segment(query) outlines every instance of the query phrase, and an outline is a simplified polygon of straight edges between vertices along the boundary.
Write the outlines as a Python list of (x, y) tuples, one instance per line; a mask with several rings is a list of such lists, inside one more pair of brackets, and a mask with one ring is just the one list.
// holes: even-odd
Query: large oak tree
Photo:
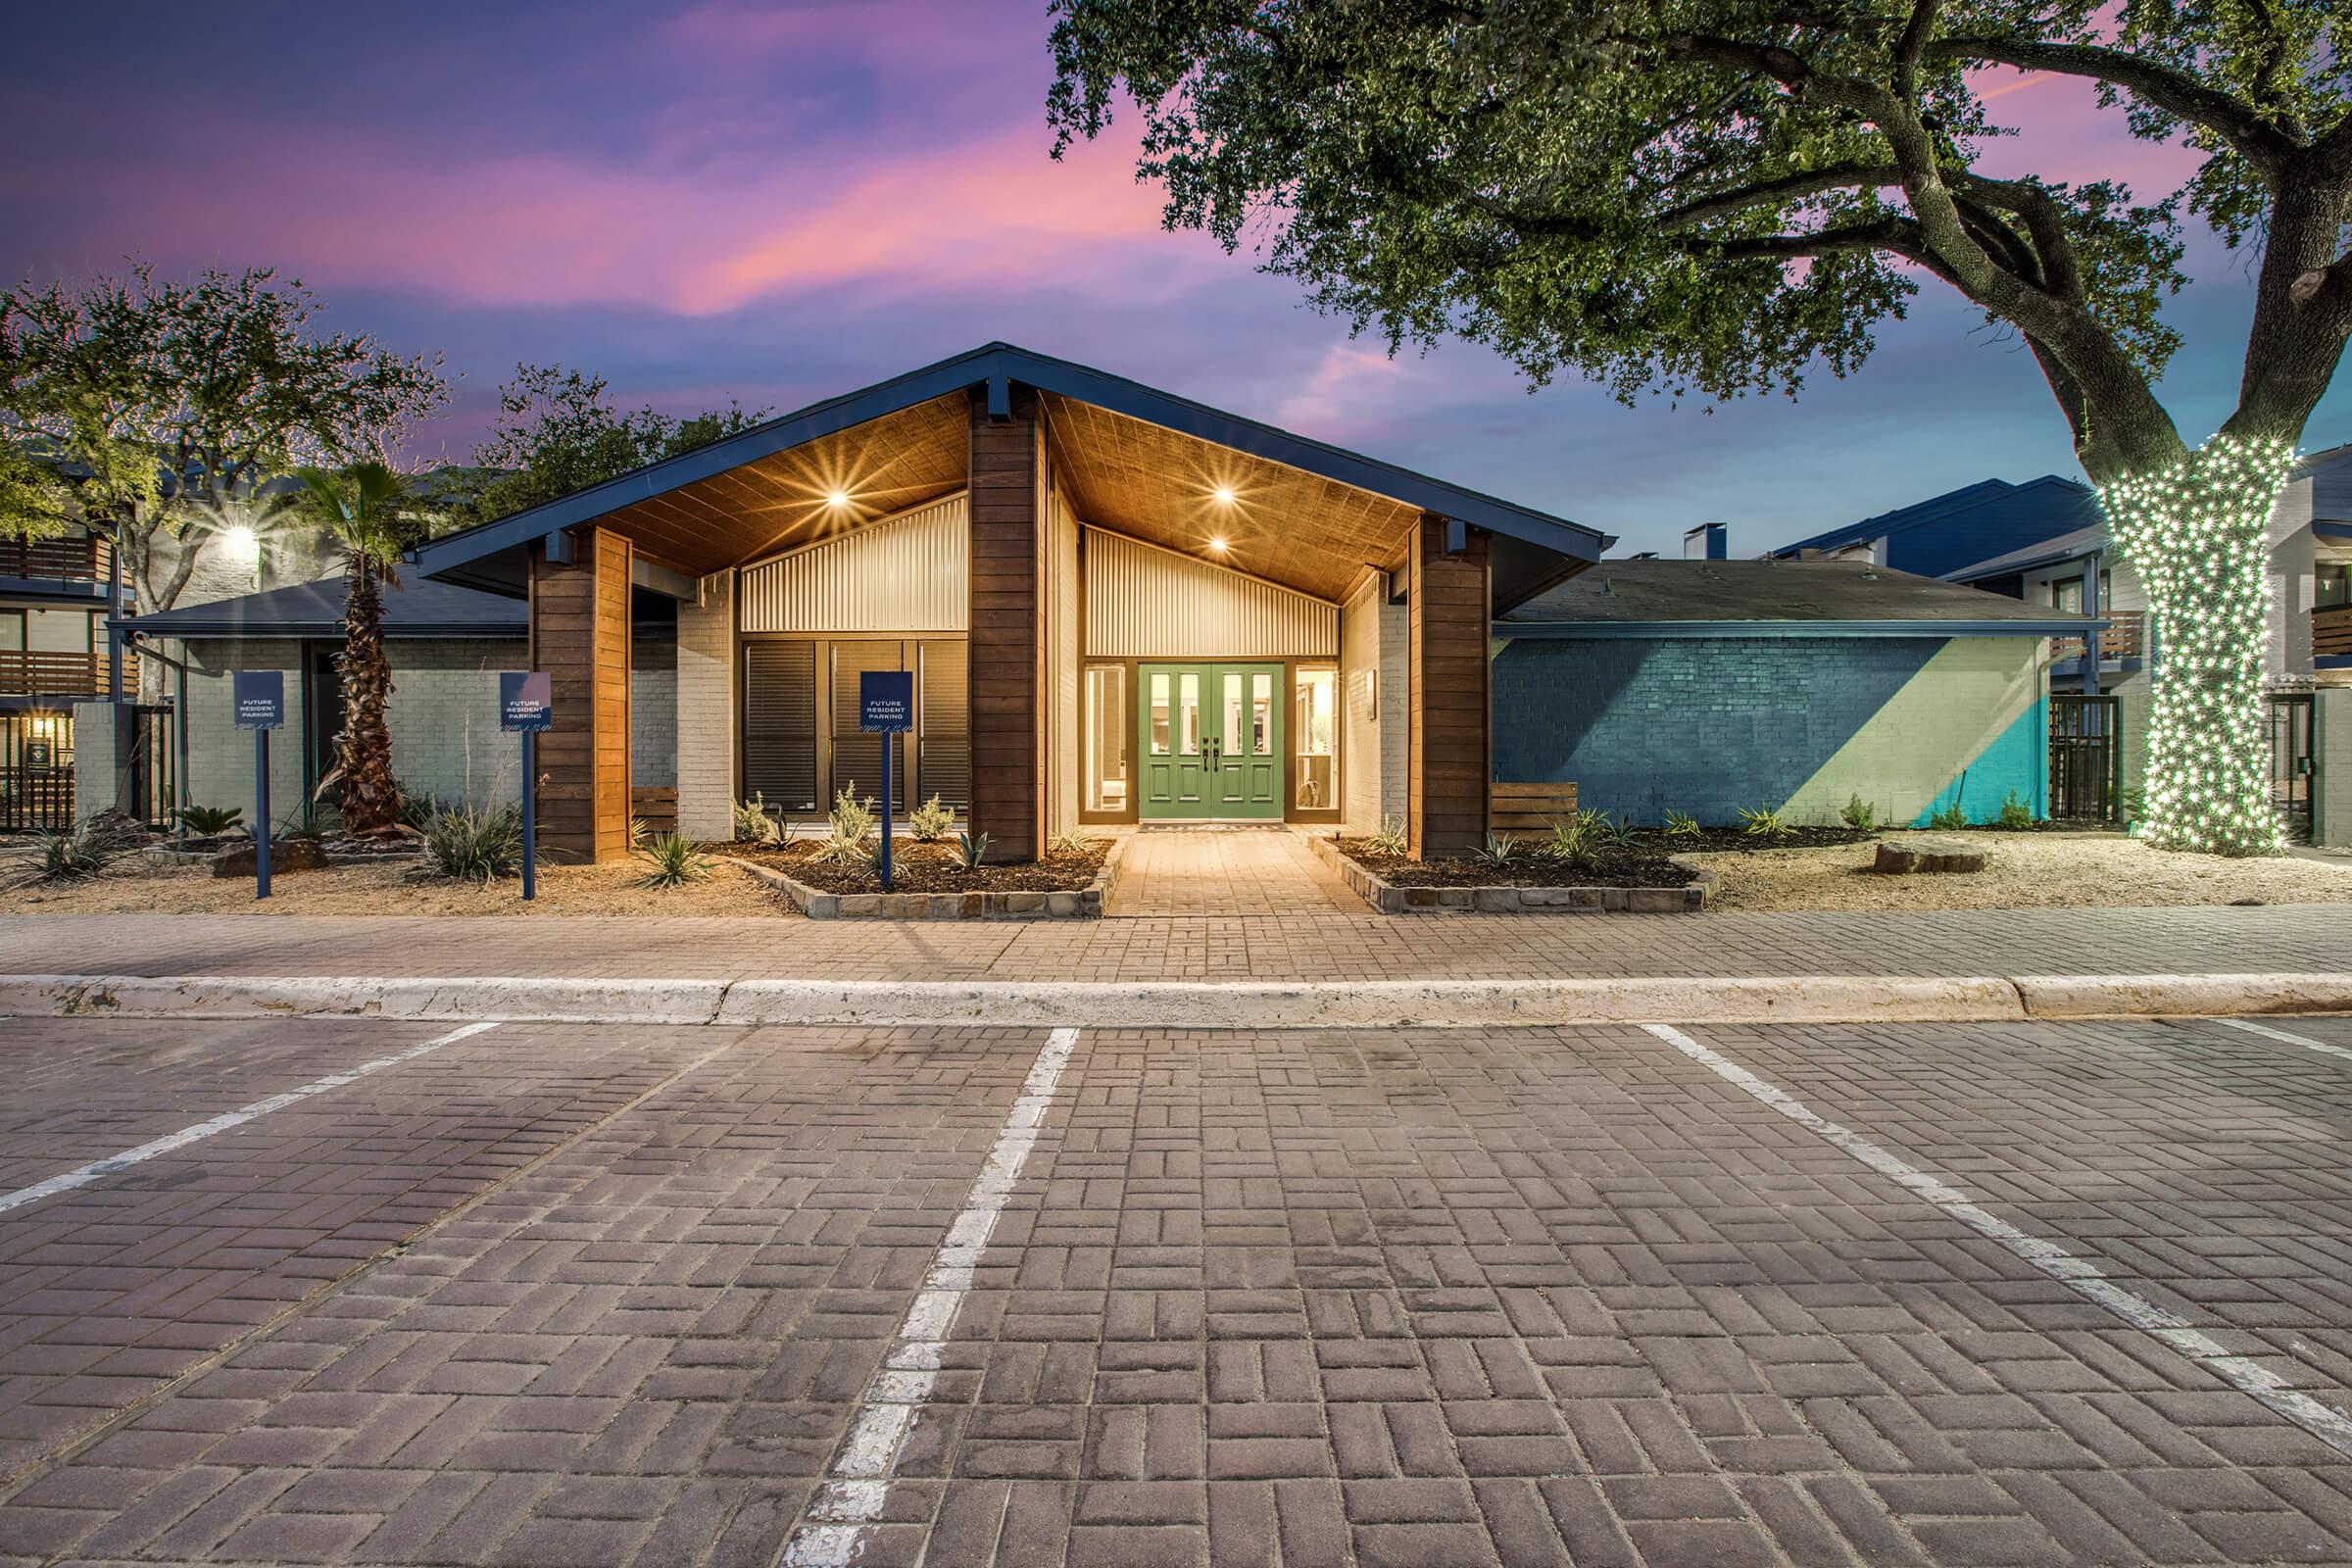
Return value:
[[(1452, 333), (1494, 345), (1539, 382), (1564, 369), (1602, 379), (1629, 400), (1646, 388), (1716, 399), (1798, 386), (1812, 367), (1848, 374), (1923, 285), (1949, 287), (2019, 335), (2036, 360), (2128, 558), (2148, 585), (2163, 644), (2150, 740), (2148, 823), (2160, 842), (2244, 854), (2276, 848), (2260, 703), (2266, 523), (2299, 439), (2352, 334), (2352, 257), (2343, 253), (2352, 166), (2345, 0), (1913, 0), (1908, 4), (1800, 0), (1056, 0), (1050, 116), (1061, 147), (1101, 131), (1124, 98), (1142, 106), (1144, 173), (1166, 183), (1166, 221), (1261, 247), (1266, 268), (1303, 282), (1316, 304), (1400, 345)], [(2000, 68), (2085, 78), (2138, 136), (2192, 148), (2195, 171), (2172, 192), (1980, 169), (2004, 127), (1984, 89)], [(2180, 285), (2181, 217), (2194, 214), (2252, 264), (2254, 307), (2236, 408), (2217, 433), (2182, 433), (2153, 387), (2180, 339), (2159, 308)], [(2073, 164), (2067, 148), (2003, 146), (2004, 168)]]

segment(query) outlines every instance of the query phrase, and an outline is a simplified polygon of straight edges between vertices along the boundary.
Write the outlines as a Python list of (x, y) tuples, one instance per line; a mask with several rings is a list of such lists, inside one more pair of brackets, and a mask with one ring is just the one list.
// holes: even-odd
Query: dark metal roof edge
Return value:
[(1105, 372), (996, 342), (791, 413), (740, 433), (549, 503), (420, 545), (409, 554), (425, 575), (439, 578), (473, 562), (773, 454), (1000, 376), (1120, 413), (1572, 555), (1595, 560), (1616, 538), (1600, 531), (1197, 403)]
[[(140, 623), (140, 617), (111, 618), (108, 625), (143, 636), (181, 640), (213, 638), (342, 639), (346, 634), (345, 623), (310, 620), (286, 622), (205, 620), (172, 623), (167, 626)], [(434, 622), (385, 622), (381, 634), (388, 639), (446, 637), (527, 637), (527, 623), (521, 620)]]
[(1520, 622), (1498, 619), (1492, 623), (1494, 634), (1549, 638), (1858, 637), (1925, 636), (2072, 636), (2109, 623), (2103, 619), (2071, 615), (2063, 618), (2003, 620), (1936, 619), (1906, 620), (1725, 620)]

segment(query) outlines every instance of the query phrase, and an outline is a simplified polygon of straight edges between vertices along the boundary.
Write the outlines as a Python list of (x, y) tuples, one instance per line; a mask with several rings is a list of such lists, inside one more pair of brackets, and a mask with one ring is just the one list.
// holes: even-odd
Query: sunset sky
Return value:
[[(1042, 112), (1050, 73), (1043, 3), (501, 4), (213, 4), (196, 34), (172, 5), (87, 6), (14, 11), (8, 93), (0, 96), (0, 271), (44, 282), (146, 259), (168, 271), (271, 264), (321, 291), (335, 325), (443, 356), (457, 380), (452, 415), (422, 437), (423, 454), (465, 461), (515, 361), (558, 361), (608, 375), (621, 398), (685, 413), (728, 398), (786, 410), (996, 338), (1087, 363), (1623, 534), (1621, 549), (1671, 549), (1692, 522), (1727, 520), (1739, 555), (1984, 477), (2075, 472), (2062, 422), (2028, 356), (1935, 283), (1852, 381), (1816, 377), (1801, 402), (1627, 409), (1583, 383), (1528, 392), (1494, 355), (1456, 342), (1396, 360), (1300, 306), (1297, 289), (1199, 236), (1161, 232), (1156, 192), (1134, 183), (1132, 125), (1055, 165)], [(2181, 153), (2135, 142), (2074, 82), (2027, 77), (1999, 82), (1998, 112), (2023, 131), (1987, 167), (2070, 178), (2121, 175), (2151, 197), (2188, 167)], [(2247, 268), (2192, 228), (2192, 286), (2168, 311), (2189, 341), (2162, 390), (2191, 440), (2208, 433), (2230, 406), (2250, 295)], [(2352, 408), (2339, 388), (2320, 407), (2305, 446), (2352, 440)]]

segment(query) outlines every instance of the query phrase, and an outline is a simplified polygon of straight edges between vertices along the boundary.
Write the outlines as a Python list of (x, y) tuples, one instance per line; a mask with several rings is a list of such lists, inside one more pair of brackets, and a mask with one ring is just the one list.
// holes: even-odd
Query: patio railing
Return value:
[[(2143, 612), (2109, 612), (2103, 616), (2108, 622), (2098, 636), (2099, 657), (2102, 662), (2145, 658), (2145, 627), (2146, 617)], [(2085, 638), (2052, 638), (2052, 659), (2062, 663), (2082, 659)]]
[[(0, 650), (0, 695), (102, 696), (106, 693), (108, 657), (103, 653)], [(124, 656), (122, 685), (125, 694), (136, 690), (138, 676), (136, 656)]]

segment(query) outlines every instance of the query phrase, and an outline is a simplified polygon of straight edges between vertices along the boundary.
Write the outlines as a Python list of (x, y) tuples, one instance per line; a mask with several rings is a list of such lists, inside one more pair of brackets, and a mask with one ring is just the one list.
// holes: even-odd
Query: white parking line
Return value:
[(781, 1568), (844, 1568), (856, 1560), (867, 1526), (881, 1515), (891, 1477), (919, 1408), (932, 1395), (950, 1336), (979, 1260), (1033, 1147), (1080, 1031), (1063, 1027), (1050, 1033), (961, 1209), (931, 1260), (923, 1284), (899, 1325), (892, 1348), (870, 1381), (832, 1466), (780, 1558)]
[(2352, 1050), (2246, 1019), (2226, 1017), (2216, 1017), (2203, 1020), (2343, 1058), (2352, 1061)]
[(1903, 1160), (1843, 1126), (1818, 1114), (1794, 1097), (1668, 1024), (1641, 1025), (1755, 1099), (1974, 1229), (2055, 1281), (2217, 1376), (2342, 1452), (2352, 1455), (2352, 1416), (2295, 1390), (2254, 1359), (2232, 1353), (2187, 1321), (2106, 1279), (2097, 1260), (2073, 1254), (2057, 1244), (2030, 1235), (1973, 1202), (1964, 1192)]
[(0, 1213), (82, 1187), (142, 1162), (243, 1124), (316, 1095), (344, 1086), (499, 1026), (494, 1022), (472, 1023), (403, 1051), (314, 1081), (284, 1093), (260, 1100), (158, 1139), (1, 1196)]

